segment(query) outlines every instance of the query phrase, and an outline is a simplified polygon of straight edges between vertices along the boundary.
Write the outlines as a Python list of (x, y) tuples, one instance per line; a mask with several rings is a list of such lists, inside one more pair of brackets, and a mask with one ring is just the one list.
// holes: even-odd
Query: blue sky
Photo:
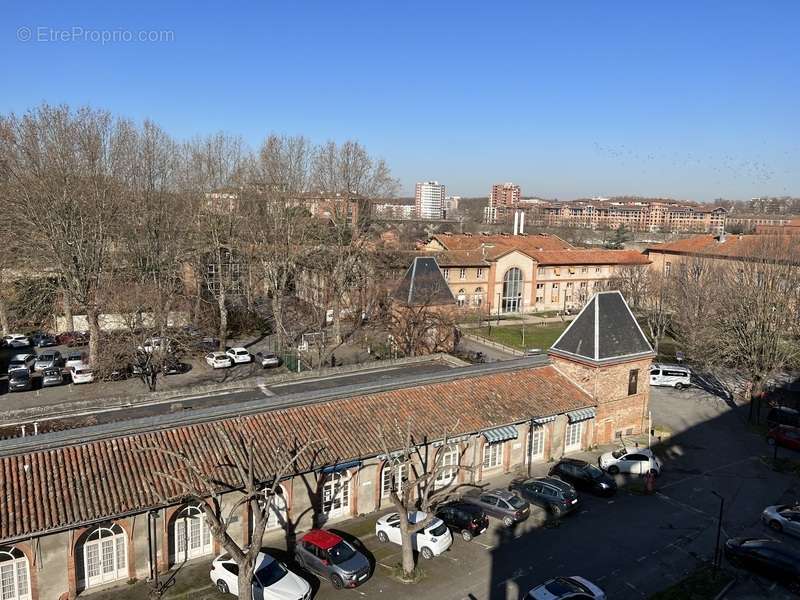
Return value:
[[(800, 2), (794, 0), (627, 2), (458, 1), (254, 0), (247, 2), (15, 2), (5, 2), (0, 30), (0, 112), (21, 112), (42, 102), (99, 106), (136, 119), (152, 118), (178, 138), (227, 129), (257, 146), (268, 132), (306, 135), (316, 141), (357, 139), (388, 162), (407, 194), (416, 180), (439, 179), (455, 195), (485, 195), (493, 182), (514, 181), (523, 185), (523, 194), (567, 199), (580, 196), (631, 194), (710, 200), (716, 197), (748, 198), (754, 195), (800, 195)], [(171, 42), (101, 42), (93, 39), (109, 30), (171, 32)]]

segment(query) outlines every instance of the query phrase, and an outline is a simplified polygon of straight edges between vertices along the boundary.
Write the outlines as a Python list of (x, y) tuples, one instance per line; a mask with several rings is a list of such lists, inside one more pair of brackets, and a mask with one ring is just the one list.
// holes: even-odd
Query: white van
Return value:
[(651, 366), (650, 371), (650, 385), (659, 386), (668, 386), (677, 389), (682, 389), (691, 385), (691, 370), (685, 366), (661, 364), (656, 363)]

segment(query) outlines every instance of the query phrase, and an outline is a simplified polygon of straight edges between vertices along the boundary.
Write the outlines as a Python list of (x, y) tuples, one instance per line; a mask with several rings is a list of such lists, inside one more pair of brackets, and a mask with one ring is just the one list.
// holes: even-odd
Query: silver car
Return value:
[(777, 532), (785, 532), (793, 535), (800, 536), (800, 505), (777, 505), (773, 506), (768, 506), (762, 513), (762, 521), (773, 530)]
[(34, 364), (34, 370), (39, 371), (44, 371), (45, 369), (62, 366), (63, 358), (59, 351), (46, 351), (38, 355)]

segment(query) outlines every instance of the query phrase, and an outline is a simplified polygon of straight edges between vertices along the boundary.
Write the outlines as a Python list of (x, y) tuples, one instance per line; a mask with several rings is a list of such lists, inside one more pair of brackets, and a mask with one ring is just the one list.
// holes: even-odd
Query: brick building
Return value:
[[(317, 454), (307, 456), (281, 482), (267, 536), (282, 536), (284, 527), (301, 532), (313, 522), (329, 523), (388, 507), (388, 478), (383, 431), (391, 452), (403, 442), (393, 437), (397, 418), (407, 419), (420, 453), (445, 452), (441, 464), (454, 466), (436, 481), (441, 487), (467, 481), (480, 482), (510, 471), (642, 431), (648, 406), (647, 366), (653, 354), (619, 292), (596, 295), (556, 343), (550, 355), (375, 383), (363, 394), (350, 387), (284, 396), (278, 409), (257, 401), (163, 416), (0, 441), (0, 498), (0, 564), (4, 598), (16, 600), (69, 600), (98, 589), (123, 585), (132, 578), (148, 578), (189, 561), (209, 561), (220, 549), (209, 530), (199, 506), (186, 500), (178, 484), (157, 474), (177, 472), (181, 464), (152, 449), (157, 447), (187, 458), (208, 476), (223, 480), (231, 466), (219, 431), (241, 432), (259, 441), (253, 450), (257, 474), (266, 487), (277, 468), (276, 451), (308, 438), (324, 439)], [(239, 493), (221, 486), (217, 495), (222, 515), (233, 511), (229, 533), (243, 543), (250, 543), (251, 519), (247, 503), (238, 506)], [(442, 431), (451, 431), (445, 446)]]
[(505, 208), (515, 208), (520, 201), (521, 195), (521, 190), (520, 186), (512, 183), (493, 184), (489, 198), (489, 207), (496, 208), (502, 207)]

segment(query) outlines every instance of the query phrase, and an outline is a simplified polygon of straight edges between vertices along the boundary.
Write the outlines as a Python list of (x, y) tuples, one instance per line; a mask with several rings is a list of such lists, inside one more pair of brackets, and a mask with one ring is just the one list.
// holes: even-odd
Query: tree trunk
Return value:
[(99, 351), (100, 326), (99, 323), (99, 309), (95, 306), (87, 306), (87, 319), (89, 331), (89, 359), (90, 365), (95, 365), (98, 363)]
[(412, 536), (409, 531), (409, 525), (406, 518), (403, 517), (401, 512), (400, 526), (402, 549), (402, 560), (403, 578), (409, 580), (413, 580), (415, 573), (415, 564), (412, 543)]
[(238, 577), (238, 596), (239, 600), (252, 600), (253, 595), (252, 592), (252, 578), (251, 569), (243, 568), (240, 566)]
[(225, 349), (227, 344), (228, 328), (228, 311), (226, 301), (226, 294), (221, 290), (217, 299), (220, 320), (219, 325), (219, 349), (223, 352)]
[(9, 323), (7, 307), (6, 303), (4, 298), (0, 297), (0, 329), (2, 329), (2, 335), (8, 335), (10, 327)]
[(275, 328), (275, 332), (281, 348), (282, 349), (284, 345), (284, 330), (282, 314), (283, 310), (283, 299), (277, 291), (273, 290), (272, 293), (272, 299), (271, 303)]
[(66, 292), (63, 289), (61, 294), (62, 300), (62, 306), (64, 315), (64, 319), (66, 331), (74, 331), (74, 320), (70, 301)]

